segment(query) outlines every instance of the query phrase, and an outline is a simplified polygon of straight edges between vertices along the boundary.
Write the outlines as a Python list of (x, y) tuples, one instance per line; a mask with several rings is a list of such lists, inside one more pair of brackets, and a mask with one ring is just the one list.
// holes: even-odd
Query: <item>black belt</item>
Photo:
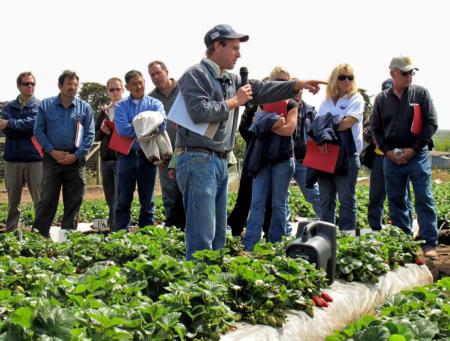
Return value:
[(59, 149), (55, 148), (56, 151), (69, 152), (67, 153), (73, 154), (75, 153), (77, 149)]
[(145, 154), (143, 152), (142, 149), (131, 149), (128, 154), (130, 156), (140, 156)]
[(213, 154), (223, 159), (227, 159), (228, 155), (228, 152), (220, 152), (211, 150), (206, 148), (196, 147), (179, 147), (178, 150), (179, 155), (183, 154), (185, 152), (198, 152), (210, 154)]

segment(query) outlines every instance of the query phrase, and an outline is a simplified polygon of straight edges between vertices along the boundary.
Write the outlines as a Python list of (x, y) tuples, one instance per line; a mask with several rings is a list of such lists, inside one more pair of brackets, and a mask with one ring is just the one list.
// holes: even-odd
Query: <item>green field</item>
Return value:
[(433, 139), (434, 145), (434, 149), (437, 151), (441, 151), (450, 152), (450, 130), (438, 130), (434, 136)]

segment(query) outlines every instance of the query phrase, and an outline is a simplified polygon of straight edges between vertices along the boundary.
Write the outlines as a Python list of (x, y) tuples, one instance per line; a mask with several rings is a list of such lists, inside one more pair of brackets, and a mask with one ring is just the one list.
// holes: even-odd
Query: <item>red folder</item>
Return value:
[(416, 103), (411, 103), (411, 104), (413, 107), (414, 114), (411, 128), (411, 133), (418, 135), (421, 133), (423, 126), (423, 122), (421, 110), (420, 105)]
[(284, 117), (288, 116), (287, 115), (287, 101), (283, 100), (283, 101), (276, 102), (263, 104), (262, 107), (263, 111), (280, 114)]
[(133, 144), (135, 140), (135, 138), (131, 138), (125, 137), (119, 134), (115, 128), (115, 126), (114, 122), (105, 120), (105, 124), (111, 129), (112, 133), (108, 148), (116, 151), (121, 153), (125, 155), (128, 155)]
[(31, 142), (32, 142), (36, 150), (42, 159), (43, 155), (43, 151), (41, 146), (37, 140), (36, 140), (35, 136), (32, 136), (31, 138)]
[(326, 144), (327, 152), (328, 153), (324, 154), (320, 151), (319, 147), (313, 140), (309, 139), (307, 142), (306, 154), (303, 160), (303, 165), (314, 169), (323, 171), (329, 173), (334, 173), (338, 157), (339, 151), (339, 146), (334, 144)]

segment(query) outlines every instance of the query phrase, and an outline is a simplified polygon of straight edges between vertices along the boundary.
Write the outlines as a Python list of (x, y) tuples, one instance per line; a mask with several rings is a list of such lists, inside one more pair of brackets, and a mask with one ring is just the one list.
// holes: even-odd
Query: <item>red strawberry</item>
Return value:
[(326, 301), (327, 302), (333, 302), (333, 301), (332, 297), (328, 294), (324, 292), (323, 291), (320, 295), (322, 299)]
[(316, 306), (321, 307), (328, 307), (328, 304), (318, 296), (317, 295), (313, 295), (311, 298), (314, 302)]
[(417, 258), (415, 262), (416, 262), (417, 265), (421, 266), (425, 264), (424, 260), (420, 258)]

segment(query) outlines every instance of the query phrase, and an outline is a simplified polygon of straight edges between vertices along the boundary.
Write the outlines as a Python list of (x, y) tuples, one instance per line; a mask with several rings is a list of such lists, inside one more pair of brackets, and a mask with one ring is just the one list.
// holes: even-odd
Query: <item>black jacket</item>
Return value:
[(271, 130), (273, 126), (279, 119), (279, 115), (273, 113), (261, 112), (261, 115), (256, 114), (254, 123), (251, 125), (249, 130), (255, 135), (255, 138), (251, 141), (247, 150), (246, 157), (244, 161), (244, 168), (249, 176), (255, 177), (262, 168), (267, 165), (276, 163), (287, 160), (293, 156), (293, 148), (292, 137), (286, 137), (275, 134)]
[(106, 112), (106, 111), (102, 110), (98, 116), (95, 123), (95, 141), (101, 141), (100, 148), (100, 156), (103, 161), (117, 161), (117, 152), (108, 148), (109, 143), (112, 135), (108, 135), (101, 131), (100, 127), (104, 119), (105, 120), (110, 120)]
[(296, 160), (302, 161), (305, 155), (306, 151), (306, 147), (308, 136), (308, 132), (310, 129), (316, 115), (316, 111), (314, 107), (302, 101), (302, 106), (299, 110), (297, 123), (297, 127), (293, 135), (294, 145), (294, 152)]

